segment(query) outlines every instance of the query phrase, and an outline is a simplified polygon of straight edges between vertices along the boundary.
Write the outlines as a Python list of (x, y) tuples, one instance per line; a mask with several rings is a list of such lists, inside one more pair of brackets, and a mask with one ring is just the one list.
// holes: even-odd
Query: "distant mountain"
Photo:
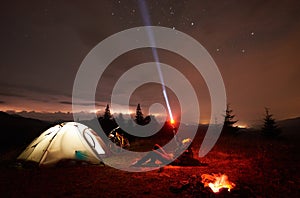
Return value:
[(278, 121), (278, 125), (279, 123), (280, 125), (286, 127), (290, 127), (288, 128), (292, 127), (295, 128), (293, 127), (299, 128), (300, 126), (300, 117), (296, 117), (296, 118), (287, 119)]
[(30, 118), (25, 118), (21, 116), (17, 115), (11, 115), (4, 112), (0, 111), (0, 136), (1, 134), (0, 143), (0, 152), (6, 151), (7, 150), (11, 148), (20, 147), (24, 147), (28, 144), (41, 133), (49, 127), (51, 126), (51, 123), (49, 122), (39, 120)]
[(31, 118), (45, 121), (54, 122), (60, 122), (73, 120), (73, 114), (68, 112), (66, 113), (58, 111), (59, 112), (44, 112), (26, 111), (22, 111), (18, 112), (14, 111), (7, 111), (5, 112), (11, 115), (17, 115), (21, 116), (25, 118)]
[(283, 134), (285, 134), (287, 136), (295, 136), (300, 137), (300, 117), (296, 117), (296, 118), (289, 119), (278, 121), (277, 123), (282, 130), (283, 130)]

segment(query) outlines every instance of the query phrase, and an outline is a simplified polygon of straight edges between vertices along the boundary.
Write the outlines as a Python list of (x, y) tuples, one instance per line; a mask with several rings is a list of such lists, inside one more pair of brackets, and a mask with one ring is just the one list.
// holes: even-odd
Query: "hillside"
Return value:
[(16, 115), (11, 115), (0, 111), (0, 132), (1, 136), (0, 141), (0, 152), (3, 152), (8, 150), (12, 148), (24, 147), (28, 144), (42, 132), (50, 126), (51, 124), (50, 122), (42, 121), (35, 119), (30, 118), (26, 118)]
[(287, 119), (278, 121), (278, 124), (284, 128), (291, 129), (299, 129), (300, 125), (300, 117), (296, 117), (296, 118)]
[(278, 126), (282, 129), (282, 135), (283, 135), (288, 138), (298, 140), (300, 139), (300, 117), (297, 117), (295, 118), (283, 120), (277, 122)]

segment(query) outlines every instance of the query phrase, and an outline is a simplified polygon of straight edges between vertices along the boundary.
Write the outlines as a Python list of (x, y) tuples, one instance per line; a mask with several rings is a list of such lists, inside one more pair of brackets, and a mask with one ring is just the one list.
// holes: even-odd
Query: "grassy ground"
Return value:
[[(228, 175), (230, 180), (236, 184), (236, 189), (243, 189), (236, 193), (225, 195), (229, 197), (300, 197), (299, 164), (299, 138), (290, 139), (282, 138), (269, 140), (254, 134), (249, 133), (247, 134), (241, 134), (235, 137), (221, 137), (211, 152), (206, 157), (199, 159), (203, 162), (208, 164), (208, 166), (191, 167), (175, 167), (169, 166), (161, 169), (148, 172), (134, 173), (126, 172), (105, 166), (78, 166), (42, 169), (18, 169), (6, 166), (4, 162), (2, 162), (0, 179), (0, 191), (1, 197), (18, 197), (22, 196), (41, 197), (135, 197), (203, 197), (212, 196), (209, 194), (201, 194), (199, 183), (201, 180), (201, 175), (207, 173), (224, 173)], [(193, 149), (196, 156), (202, 138), (199, 136), (193, 143)], [(7, 160), (16, 154), (16, 152), (12, 152), (2, 156), (2, 161)], [(140, 142), (136, 141), (132, 146), (137, 147), (147, 144), (154, 144), (146, 141)], [(189, 183), (189, 186), (176, 191), (176, 186), (183, 184)], [(124, 159), (120, 157), (117, 159), (110, 159), (120, 163)], [(225, 196), (218, 194), (217, 197)]]

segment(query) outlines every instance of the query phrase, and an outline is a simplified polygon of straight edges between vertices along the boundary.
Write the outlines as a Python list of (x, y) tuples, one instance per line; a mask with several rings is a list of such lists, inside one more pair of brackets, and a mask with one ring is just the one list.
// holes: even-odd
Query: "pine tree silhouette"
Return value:
[(137, 106), (135, 120), (135, 122), (140, 125), (144, 125), (145, 124), (144, 121), (144, 117), (139, 103)]
[(262, 128), (262, 134), (265, 136), (271, 137), (275, 137), (279, 135), (281, 131), (278, 127), (274, 118), (273, 117), (272, 119), (273, 115), (269, 113), (269, 108), (265, 108), (265, 113), (264, 124)]
[(98, 119), (101, 126), (103, 130), (106, 134), (109, 134), (109, 132), (118, 126), (112, 114), (111, 115), (109, 104), (107, 104), (107, 105), (104, 112), (103, 116), (100, 116)]
[(233, 127), (233, 126), (237, 121), (238, 123), (238, 120), (234, 120), (235, 115), (233, 114), (233, 110), (231, 109), (229, 104), (228, 103), (226, 110), (225, 118), (224, 122), (224, 126), (227, 127)]
[(103, 118), (105, 120), (111, 120), (112, 118), (111, 112), (110, 111), (109, 104), (106, 105), (108, 106), (106, 106)]
[(233, 113), (233, 110), (231, 109), (229, 104), (228, 103), (226, 109), (225, 113), (226, 112), (224, 116), (224, 122), (223, 131), (227, 133), (228, 134), (234, 134), (240, 129), (237, 127), (233, 126), (234, 124), (238, 122), (238, 120), (234, 120), (235, 116)]

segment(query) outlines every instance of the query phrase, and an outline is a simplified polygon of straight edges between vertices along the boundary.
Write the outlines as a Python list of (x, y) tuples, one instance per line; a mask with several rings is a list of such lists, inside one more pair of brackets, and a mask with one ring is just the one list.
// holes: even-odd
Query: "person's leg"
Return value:
[(168, 155), (168, 154), (159, 144), (155, 144), (153, 148), (153, 150), (156, 150), (160, 152), (164, 155)]
[(168, 154), (164, 152), (165, 153), (162, 153), (157, 150), (153, 150), (153, 155), (151, 156), (153, 156), (152, 160), (156, 161), (157, 160), (163, 163), (163, 164), (167, 164), (171, 162), (172, 160), (172, 159)]
[(155, 163), (156, 159), (157, 160), (163, 163), (163, 164), (167, 164), (168, 163), (172, 160), (170, 156), (166, 154), (166, 155), (161, 152), (157, 151), (158, 150), (153, 150), (153, 151), (148, 153), (143, 157), (135, 163), (134, 162), (133, 166), (140, 166), (146, 162), (146, 161), (151, 160), (149, 161)]
[(143, 157), (139, 160), (132, 165), (134, 166), (140, 166), (150, 159), (152, 160), (152, 155), (150, 151), (149, 153), (148, 153)]

